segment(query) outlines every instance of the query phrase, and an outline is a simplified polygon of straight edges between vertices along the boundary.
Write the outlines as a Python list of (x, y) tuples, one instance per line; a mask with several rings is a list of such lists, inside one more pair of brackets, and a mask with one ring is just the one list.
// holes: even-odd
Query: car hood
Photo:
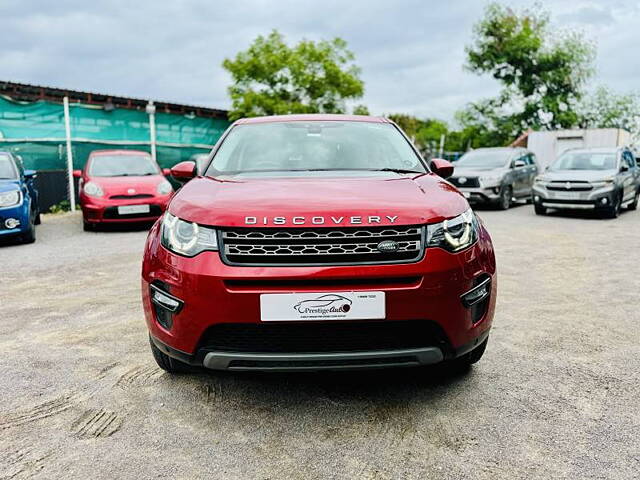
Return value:
[(616, 174), (616, 170), (565, 170), (561, 171), (547, 171), (540, 177), (546, 181), (596, 181), (611, 177)]
[[(110, 195), (143, 194), (156, 194), (158, 184), (164, 180), (164, 176), (160, 175), (151, 175), (147, 176), (133, 176), (111, 177), (92, 177), (87, 180), (100, 186), (106, 194)], [(130, 188), (136, 192), (129, 192)]]
[[(441, 221), (458, 215), (469, 208), (467, 201), (455, 188), (434, 174), (402, 175), (393, 173), (372, 177), (340, 177), (270, 178), (231, 180), (199, 177), (188, 182), (174, 197), (169, 206), (169, 212), (185, 220), (213, 226), (245, 226), (249, 225), (273, 227), (317, 226), (387, 225), (407, 225)], [(284, 217), (276, 226), (273, 222), (274, 217)]]
[(0, 180), (0, 193), (7, 192), (14, 190), (16, 190), (20, 188), (20, 181), (18, 180)]

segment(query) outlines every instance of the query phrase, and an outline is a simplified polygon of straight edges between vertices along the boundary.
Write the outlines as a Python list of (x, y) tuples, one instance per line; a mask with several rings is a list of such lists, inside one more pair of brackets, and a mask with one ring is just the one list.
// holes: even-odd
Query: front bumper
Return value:
[[(83, 213), (83, 218), (85, 222), (94, 224), (99, 223), (119, 223), (142, 222), (149, 222), (157, 220), (165, 211), (171, 196), (171, 195), (140, 199), (111, 199), (95, 198), (83, 195), (80, 202)], [(118, 211), (118, 206), (135, 206), (138, 205), (149, 205), (149, 213), (119, 215)]]
[[(29, 206), (24, 200), (18, 205), (0, 208), (0, 237), (24, 234), (30, 227)], [(5, 222), (10, 219), (16, 220), (20, 223), (14, 228), (8, 228)]]
[[(455, 255), (440, 249), (429, 249), (421, 261), (407, 264), (318, 267), (235, 267), (224, 264), (217, 252), (205, 252), (191, 259), (169, 253), (159, 244), (158, 223), (151, 230), (145, 248), (142, 277), (142, 296), (146, 322), (153, 341), (160, 350), (182, 362), (217, 369), (244, 370), (310, 370), (425, 365), (460, 356), (478, 346), (488, 335), (494, 312), (497, 287), (493, 249), (487, 232), (482, 227), (479, 240), (474, 246)], [(364, 320), (322, 322), (260, 322), (260, 295), (270, 293), (364, 291), (385, 291), (386, 313), (384, 321)], [(151, 301), (150, 289), (152, 284), (183, 302), (165, 327), (158, 322), (158, 306)], [(480, 316), (462, 303), (461, 296), (476, 286), (479, 279), (489, 279), (491, 288)], [(406, 344), (385, 334), (404, 326), (424, 333), (422, 338), (406, 335)], [(233, 342), (224, 343), (222, 333), (221, 325), (234, 332)], [(360, 338), (359, 329), (371, 331), (370, 336), (373, 340)]]
[(460, 190), (470, 203), (492, 203), (498, 201), (500, 198), (500, 194), (501, 186), (495, 186), (493, 187), (478, 187), (472, 188), (456, 187)]
[(545, 187), (538, 185), (534, 185), (533, 190), (533, 200), (534, 204), (547, 208), (560, 209), (583, 210), (589, 210), (608, 209), (615, 201), (615, 188), (612, 186), (589, 190), (565, 192), (556, 190), (549, 190)]

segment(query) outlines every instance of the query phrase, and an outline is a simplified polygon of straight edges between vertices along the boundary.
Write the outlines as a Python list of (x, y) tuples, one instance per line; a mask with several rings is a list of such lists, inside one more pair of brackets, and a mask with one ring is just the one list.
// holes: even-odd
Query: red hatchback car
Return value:
[(174, 190), (164, 175), (168, 170), (163, 172), (147, 152), (131, 150), (96, 150), (91, 153), (83, 171), (75, 170), (73, 175), (79, 179), (79, 197), (83, 215), (84, 230), (92, 229), (96, 224), (107, 223), (136, 222), (154, 221), (164, 212)]
[(453, 174), (453, 165), (437, 158), (428, 165), (397, 126), (384, 118), (334, 115), (300, 115), (237, 120), (213, 149), (206, 171), (198, 176), (194, 162), (177, 164), (171, 174), (184, 182), (195, 175), (172, 199), (165, 214), (150, 230), (144, 252), (142, 275), (142, 299), (153, 354), (160, 368), (177, 373), (195, 366), (226, 370), (296, 370), (351, 369), (426, 365), (448, 361), (467, 366), (478, 361), (486, 348), (496, 300), (496, 264), (489, 234), (462, 194), (444, 178)]

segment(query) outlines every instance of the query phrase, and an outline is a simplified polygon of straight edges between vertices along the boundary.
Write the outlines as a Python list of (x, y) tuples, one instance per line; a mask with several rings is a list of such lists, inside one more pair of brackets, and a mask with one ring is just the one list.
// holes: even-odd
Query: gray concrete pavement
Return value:
[(612, 221), (572, 216), (535, 216), (531, 206), (520, 206), (508, 211), (480, 211), (495, 241), (499, 267), (499, 298), (494, 327), (485, 357), (470, 372), (454, 374), (441, 369), (329, 374), (196, 374), (172, 378), (157, 368), (150, 354), (139, 298), (139, 269), (146, 231), (83, 232), (79, 215), (44, 216), (35, 245), (0, 246), (0, 478), (112, 478), (345, 479), (637, 478), (640, 470), (640, 212), (629, 212)]

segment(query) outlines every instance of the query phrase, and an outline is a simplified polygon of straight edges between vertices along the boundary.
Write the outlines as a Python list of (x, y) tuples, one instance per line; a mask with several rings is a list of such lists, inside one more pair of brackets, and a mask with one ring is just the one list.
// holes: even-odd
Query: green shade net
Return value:
[[(63, 105), (47, 101), (19, 102), (0, 96), (0, 149), (12, 151), (23, 158), (25, 168), (39, 170), (60, 170), (66, 168), (66, 148)], [(83, 167), (89, 154), (95, 149), (132, 149), (150, 151), (149, 115), (144, 111), (117, 108), (108, 112), (98, 105), (70, 104), (70, 121), (74, 169)], [(209, 118), (158, 112), (156, 116), (156, 140), (157, 158), (161, 167), (170, 167), (196, 153), (207, 153), (230, 124), (226, 119)]]

